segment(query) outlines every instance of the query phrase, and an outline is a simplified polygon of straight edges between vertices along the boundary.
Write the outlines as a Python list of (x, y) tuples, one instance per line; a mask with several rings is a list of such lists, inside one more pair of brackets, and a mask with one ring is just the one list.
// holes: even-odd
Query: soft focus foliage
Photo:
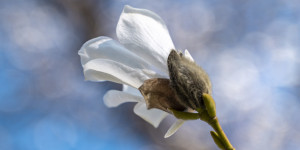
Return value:
[(106, 82), (102, 84), (89, 82), (84, 82), (81, 65), (77, 53), (83, 43), (89, 39), (102, 35), (116, 37), (115, 28), (122, 10), (125, 4), (154, 11), (164, 19), (177, 49), (188, 49), (195, 60), (210, 76), (213, 87), (213, 95), (216, 102), (217, 114), (227, 135), (236, 149), (250, 150), (255, 149), (293, 150), (300, 147), (300, 119), (299, 115), (300, 101), (299, 97), (300, 85), (299, 73), (300, 59), (300, 2), (295, 0), (255, 0), (251, 1), (219, 0), (189, 0), (185, 1), (175, 0), (160, 1), (156, 0), (140, 0), (132, 1), (122, 0), (114, 1), (106, 0), (102, 1), (58, 0), (29, 0), (25, 1), (9, 0), (0, 2), (0, 114), (0, 149), (93, 149), (195, 149), (200, 147), (204, 149), (217, 149), (209, 135), (209, 128), (206, 124), (199, 121), (188, 122), (172, 137), (168, 139), (163, 139), (163, 135), (175, 118), (170, 117), (162, 123), (162, 127), (155, 129), (132, 113), (132, 104), (125, 104), (116, 109), (109, 109), (104, 106), (102, 99), (105, 92), (110, 89), (121, 89), (120, 85)]

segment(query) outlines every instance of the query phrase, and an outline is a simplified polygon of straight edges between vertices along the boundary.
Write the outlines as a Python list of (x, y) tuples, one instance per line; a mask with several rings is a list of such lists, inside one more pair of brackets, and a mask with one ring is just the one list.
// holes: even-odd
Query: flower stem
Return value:
[(224, 132), (219, 122), (217, 117), (215, 117), (211, 119), (208, 123), (215, 131), (217, 134), (220, 141), (221, 141), (223, 146), (224, 146), (225, 150), (235, 150), (235, 149), (231, 144)]

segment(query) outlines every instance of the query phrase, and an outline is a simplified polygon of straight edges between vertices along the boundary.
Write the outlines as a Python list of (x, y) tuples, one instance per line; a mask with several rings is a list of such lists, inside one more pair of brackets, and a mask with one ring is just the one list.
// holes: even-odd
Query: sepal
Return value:
[(203, 93), (202, 97), (207, 111), (210, 117), (213, 118), (216, 116), (216, 108), (215, 103), (213, 99), (209, 94)]
[(220, 149), (225, 150), (225, 148), (223, 144), (222, 143), (222, 142), (219, 137), (217, 133), (213, 131), (210, 131), (210, 133), (215, 143)]
[(198, 113), (192, 113), (188, 112), (178, 111), (174, 109), (169, 109), (177, 119), (188, 120), (196, 120), (200, 118), (200, 117)]

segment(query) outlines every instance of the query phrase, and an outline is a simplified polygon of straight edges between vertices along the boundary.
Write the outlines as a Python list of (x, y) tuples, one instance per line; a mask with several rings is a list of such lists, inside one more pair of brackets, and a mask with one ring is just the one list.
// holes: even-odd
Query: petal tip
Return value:
[(193, 58), (187, 49), (185, 49), (184, 54), (185, 57), (191, 61), (195, 62), (194, 61), (194, 59)]
[(172, 135), (166, 133), (164, 136), (164, 138), (168, 138)]
[(171, 136), (177, 132), (177, 130), (181, 127), (184, 122), (184, 120), (178, 119), (168, 130), (164, 137), (165, 138), (167, 138)]
[(129, 10), (133, 8), (133, 7), (129, 5), (125, 5), (123, 9), (123, 11)]
[(103, 101), (106, 107), (111, 108), (116, 107), (119, 105), (114, 105), (114, 103), (112, 103), (109, 101), (112, 91), (108, 91), (108, 93), (107, 91), (103, 97)]

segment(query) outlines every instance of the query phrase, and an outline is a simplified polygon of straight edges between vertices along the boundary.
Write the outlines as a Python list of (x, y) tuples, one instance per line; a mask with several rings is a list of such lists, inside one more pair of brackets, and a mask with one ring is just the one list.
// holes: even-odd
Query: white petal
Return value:
[(165, 138), (167, 138), (171, 136), (181, 127), (184, 122), (184, 120), (178, 119), (168, 130), (164, 137)]
[(148, 62), (155, 66), (166, 74), (167, 74), (167, 58), (169, 54), (171, 49), (175, 49), (167, 28), (163, 20), (155, 13), (148, 10), (134, 8), (126, 5), (124, 8), (119, 20), (117, 27), (117, 36), (121, 44), (125, 46), (125, 47), (141, 57)]
[(146, 80), (150, 78), (156, 77), (156, 76), (155, 72), (152, 72), (148, 70), (146, 72), (145, 69), (132, 68), (123, 64), (111, 60), (99, 59), (94, 59), (92, 60), (91, 60), (83, 66), (84, 69), (84, 73), (86, 80), (97, 81), (101, 81), (106, 80), (118, 83), (125, 84), (129, 85), (136, 88), (140, 87), (143, 83)]
[(188, 59), (194, 62), (194, 60), (188, 51), (189, 50), (185, 50), (184, 56)]
[(108, 37), (100, 36), (102, 37), (95, 38), (88, 41), (82, 46), (78, 53), (80, 56), (82, 65), (84, 65), (89, 61), (91, 60), (100, 58), (112, 60), (126, 65), (135, 68), (146, 68), (150, 69), (149, 65), (142, 59), (115, 41)]
[(153, 125), (156, 129), (158, 127), (160, 123), (160, 122), (169, 114), (161, 110), (157, 109), (149, 109), (148, 111), (146, 104), (143, 102), (139, 102), (141, 103), (136, 104), (134, 108), (134, 113), (142, 118), (146, 121)]
[(104, 104), (108, 107), (116, 107), (120, 105), (121, 104), (128, 102), (142, 102), (144, 101), (143, 97), (134, 95), (120, 91), (115, 90), (111, 90), (109, 91), (105, 94), (103, 98), (104, 102)]
[(130, 86), (123, 84), (123, 88), (122, 91), (130, 94), (138, 96), (142, 96), (139, 90)]

